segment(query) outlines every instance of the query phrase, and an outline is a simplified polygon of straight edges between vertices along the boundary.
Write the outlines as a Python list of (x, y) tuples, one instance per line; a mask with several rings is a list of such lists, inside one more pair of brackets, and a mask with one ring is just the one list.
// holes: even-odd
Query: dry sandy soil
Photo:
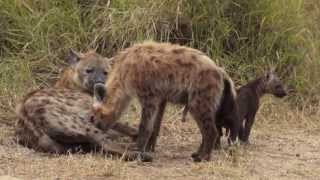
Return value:
[[(223, 149), (212, 151), (212, 161), (203, 163), (193, 163), (190, 157), (191, 153), (197, 149), (200, 141), (199, 131), (190, 117), (186, 123), (180, 122), (181, 114), (181, 108), (169, 108), (162, 127), (160, 140), (152, 163), (130, 162), (124, 162), (118, 159), (112, 159), (99, 153), (59, 155), (53, 155), (36, 152), (13, 143), (13, 126), (0, 125), (0, 176), (7, 175), (23, 179), (131, 179), (198, 179), (286, 179), (290, 180), (297, 179), (320, 179), (320, 134), (319, 111), (311, 113), (291, 109), (289, 105), (282, 101), (265, 98), (256, 119), (251, 138), (252, 144), (247, 146), (239, 146), (228, 147), (225, 138), (223, 142)], [(122, 119), (135, 119), (133, 123), (137, 124), (139, 107), (132, 106), (127, 115)]]

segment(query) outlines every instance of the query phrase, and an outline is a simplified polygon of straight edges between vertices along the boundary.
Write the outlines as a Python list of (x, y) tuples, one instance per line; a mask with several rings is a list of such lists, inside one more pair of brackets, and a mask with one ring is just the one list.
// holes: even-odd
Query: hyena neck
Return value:
[(67, 89), (78, 90), (83, 91), (81, 87), (77, 84), (73, 81), (75, 81), (73, 77), (73, 70), (71, 69), (67, 69), (67, 71), (66, 69), (60, 79), (56, 82), (55, 87), (58, 88), (63, 88)]
[(264, 95), (266, 94), (265, 84), (264, 79), (263, 77), (259, 77), (248, 84), (249, 87), (254, 93), (257, 97), (259, 99)]
[(110, 77), (113, 79), (109, 81), (108, 80), (106, 87), (106, 96), (102, 102), (100, 110), (102, 115), (102, 120), (106, 122), (108, 124), (118, 120), (120, 117), (123, 111), (125, 111), (131, 99), (132, 98), (125, 93), (123, 86), (122, 87), (118, 78)]

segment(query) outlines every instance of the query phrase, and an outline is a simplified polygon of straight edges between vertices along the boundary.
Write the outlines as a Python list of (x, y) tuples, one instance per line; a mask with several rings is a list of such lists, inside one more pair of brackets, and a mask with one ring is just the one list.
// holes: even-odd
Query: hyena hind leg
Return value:
[(33, 122), (19, 119), (16, 125), (16, 130), (15, 135), (17, 139), (17, 143), (32, 149), (37, 149), (44, 152), (55, 153), (60, 154), (65, 153), (67, 152), (67, 148), (66, 148), (62, 145), (51, 138), (45, 133), (40, 129), (35, 128)]
[(111, 128), (116, 131), (122, 133), (122, 134), (130, 137), (134, 140), (136, 140), (136, 139), (138, 135), (138, 130), (134, 128), (129, 126), (128, 124), (124, 124), (116, 122), (115, 122), (113, 126)]
[(206, 102), (211, 100), (202, 100), (204, 99), (203, 97), (201, 102), (205, 105), (201, 106), (200, 106), (196, 103), (191, 103), (193, 104), (189, 106), (190, 112), (194, 119), (196, 121), (201, 133), (202, 137), (202, 141), (200, 146), (198, 149), (198, 151), (192, 154), (192, 157), (195, 162), (199, 162), (203, 160), (210, 160), (211, 153), (215, 143), (218, 137), (218, 131), (216, 127), (215, 120), (215, 112), (211, 104), (212, 103)]
[(38, 146), (40, 149), (41, 150), (45, 152), (61, 154), (68, 152), (68, 148), (67, 148), (62, 145), (58, 143), (47, 135), (45, 134), (40, 137), (39, 136), (38, 142)]

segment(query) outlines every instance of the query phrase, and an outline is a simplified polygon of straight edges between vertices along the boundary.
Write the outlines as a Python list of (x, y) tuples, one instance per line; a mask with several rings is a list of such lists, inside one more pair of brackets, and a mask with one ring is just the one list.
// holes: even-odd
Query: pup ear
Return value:
[(71, 48), (69, 50), (69, 54), (67, 60), (67, 62), (69, 65), (73, 65), (79, 62), (80, 58), (80, 53), (77, 52)]
[(107, 94), (106, 90), (105, 85), (101, 83), (98, 83), (94, 85), (94, 107), (96, 107), (100, 106), (103, 102), (106, 96), (106, 92)]

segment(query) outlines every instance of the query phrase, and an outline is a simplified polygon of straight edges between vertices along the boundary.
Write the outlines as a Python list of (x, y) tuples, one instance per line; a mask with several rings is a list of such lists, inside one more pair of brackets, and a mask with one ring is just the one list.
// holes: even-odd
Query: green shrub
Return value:
[[(106, 56), (112, 56), (118, 51), (134, 43), (148, 39), (153, 39), (159, 41), (167, 41), (180, 42), (202, 50), (209, 54), (219, 65), (224, 66), (238, 84), (242, 84), (255, 77), (270, 67), (276, 67), (280, 74), (289, 68), (290, 76), (286, 76), (285, 80), (289, 87), (296, 92), (293, 99), (298, 100), (302, 97), (318, 97), (320, 84), (316, 82), (320, 65), (318, 60), (319, 54), (319, 31), (320, 3), (316, 0), (177, 0), (91, 0), (87, 1), (83, 0), (0, 0), (0, 77), (0, 93), (2, 106), (7, 106), (10, 95), (15, 97), (8, 103), (14, 105), (15, 99), (31, 89), (52, 84), (64, 63), (67, 49), (71, 47), (78, 50), (85, 51), (89, 49), (96, 49), (100, 53)], [(304, 70), (308, 67), (308, 73)]]

